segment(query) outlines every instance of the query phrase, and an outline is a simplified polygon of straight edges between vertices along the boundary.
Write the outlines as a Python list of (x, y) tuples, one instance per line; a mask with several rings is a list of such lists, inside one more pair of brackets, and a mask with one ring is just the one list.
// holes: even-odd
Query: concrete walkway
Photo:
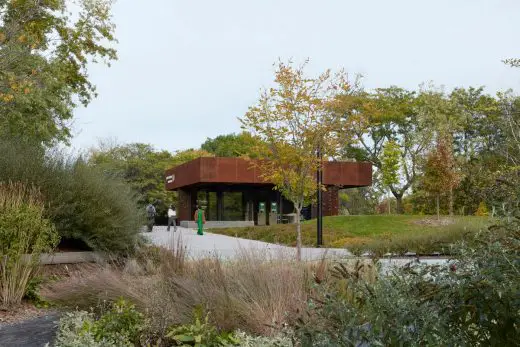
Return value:
[[(178, 241), (187, 247), (188, 252), (188, 256), (194, 259), (198, 259), (217, 256), (224, 259), (232, 259), (240, 256), (240, 254), (252, 254), (266, 260), (275, 259), (280, 259), (295, 260), (296, 248), (258, 241), (210, 233), (205, 233), (203, 236), (197, 235), (195, 230), (191, 229), (178, 227), (175, 233), (173, 231), (167, 232), (165, 226), (156, 226), (151, 233), (145, 232), (142, 234), (151, 240), (153, 244), (171, 249), (177, 247)], [(434, 258), (401, 257), (399, 258), (384, 258), (378, 260), (381, 266), (380, 270), (382, 274), (390, 274), (395, 267), (402, 267), (411, 264), (448, 266), (453, 262), (444, 257)], [(307, 261), (318, 260), (324, 257), (328, 259), (337, 259), (349, 257), (355, 258), (348, 250), (344, 249), (310, 248), (302, 248), (302, 259)]]
[[(223, 258), (234, 258), (241, 254), (241, 252), (254, 252), (260, 254), (266, 259), (273, 258), (279, 258), (294, 259), (296, 254), (295, 248), (258, 241), (239, 238), (205, 232), (205, 235), (197, 235), (195, 230), (178, 227), (175, 233), (173, 231), (167, 232), (165, 226), (156, 226), (151, 233), (143, 233), (144, 236), (150, 239), (153, 244), (168, 248), (176, 247), (177, 243), (180, 242), (187, 247), (190, 256), (194, 258), (202, 258), (214, 256), (216, 255)], [(302, 259), (307, 260), (316, 260), (320, 259), (324, 256), (328, 258), (338, 258), (352, 255), (351, 253), (344, 249), (308, 248), (302, 248)]]

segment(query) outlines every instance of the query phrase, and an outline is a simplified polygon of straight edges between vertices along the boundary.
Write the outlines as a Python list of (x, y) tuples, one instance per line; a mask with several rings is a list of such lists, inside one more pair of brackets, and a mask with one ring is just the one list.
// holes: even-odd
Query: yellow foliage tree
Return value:
[(300, 218), (302, 208), (311, 203), (317, 191), (318, 187), (315, 181), (317, 171), (322, 163), (322, 159), (317, 157), (317, 151), (320, 150), (324, 158), (333, 157), (337, 152), (340, 140), (338, 129), (343, 128), (337, 123), (342, 120), (329, 110), (339, 94), (349, 93), (352, 87), (343, 71), (333, 74), (329, 69), (315, 78), (306, 77), (303, 72), (307, 62), (299, 66), (294, 66), (291, 62), (287, 63), (280, 62), (276, 66), (275, 81), (276, 86), (262, 91), (259, 101), (251, 107), (241, 121), (243, 127), (266, 144), (264, 158), (269, 160), (259, 161), (256, 165), (262, 166), (261, 170), (265, 180), (273, 183), (283, 196), (294, 204), (296, 216), (297, 246), (297, 259), (301, 260), (301, 229)]

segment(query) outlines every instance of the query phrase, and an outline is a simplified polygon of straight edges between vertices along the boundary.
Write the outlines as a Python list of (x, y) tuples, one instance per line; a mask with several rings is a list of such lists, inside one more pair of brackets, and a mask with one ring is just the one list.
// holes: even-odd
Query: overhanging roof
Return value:
[[(218, 184), (271, 184), (262, 179), (260, 169), (249, 160), (238, 158), (208, 157), (202, 157), (167, 170), (165, 174), (167, 190), (175, 190), (194, 185), (211, 183)], [(336, 161), (324, 163), (323, 176), (323, 184), (330, 186), (357, 187), (368, 186), (372, 184), (372, 164), (364, 162), (347, 162)]]

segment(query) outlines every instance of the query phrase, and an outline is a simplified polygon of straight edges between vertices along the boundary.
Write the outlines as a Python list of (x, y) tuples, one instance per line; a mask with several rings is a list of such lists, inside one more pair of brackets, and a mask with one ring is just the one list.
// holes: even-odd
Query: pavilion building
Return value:
[[(207, 227), (213, 228), (218, 227), (265, 225), (290, 222), (294, 216), (294, 206), (275, 190), (273, 184), (265, 181), (262, 177), (259, 166), (246, 159), (238, 158), (202, 157), (167, 170), (165, 176), (167, 190), (178, 192), (177, 216), (182, 227), (194, 227), (193, 216), (197, 205), (203, 206), (206, 213)], [(323, 185), (327, 188), (323, 195), (323, 216), (330, 216), (339, 215), (339, 189), (369, 186), (372, 182), (372, 167), (370, 163), (358, 162), (329, 161), (323, 164)], [(316, 214), (316, 208), (310, 207), (303, 211), (305, 218), (314, 218)]]

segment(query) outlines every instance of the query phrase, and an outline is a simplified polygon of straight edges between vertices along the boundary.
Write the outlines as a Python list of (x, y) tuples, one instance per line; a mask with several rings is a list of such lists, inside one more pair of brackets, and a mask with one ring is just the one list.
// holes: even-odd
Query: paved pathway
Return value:
[(9, 325), (5, 324), (0, 324), (0, 346), (5, 347), (43, 347), (48, 343), (52, 345), (56, 332), (59, 319), (58, 314), (52, 313), (47, 315), (31, 319), (21, 322)]
[[(167, 232), (165, 226), (156, 226), (151, 233), (142, 233), (151, 240), (153, 244), (169, 248), (175, 247), (179, 241), (186, 245), (188, 250), (189, 256), (193, 258), (203, 258), (217, 255), (220, 257), (230, 259), (235, 257), (245, 251), (251, 253), (251, 251), (259, 255), (264, 259), (295, 259), (296, 248), (259, 241), (233, 237), (218, 234), (206, 233), (203, 236), (197, 235), (195, 230), (178, 227), (175, 233), (173, 231)], [(402, 267), (411, 263), (419, 263), (425, 265), (436, 265), (447, 266), (450, 262), (445, 258), (424, 258), (406, 257), (404, 258), (390, 258), (380, 259), (382, 275), (388, 273), (395, 267)], [(344, 249), (310, 248), (302, 248), (302, 260), (319, 260), (324, 256), (327, 258), (342, 258), (354, 256), (348, 250)]]
[[(167, 232), (165, 226), (156, 226), (151, 233), (142, 233), (147, 237), (155, 244), (161, 246), (170, 248), (176, 245), (179, 241), (186, 245), (190, 256), (194, 258), (200, 258), (217, 255), (224, 258), (232, 258), (244, 251), (249, 251), (257, 252), (266, 258), (273, 257), (294, 259), (296, 252), (295, 248), (258, 241), (239, 238), (205, 232), (205, 235), (197, 235), (195, 230), (178, 227), (175, 233), (173, 231)], [(330, 258), (350, 256), (352, 254), (344, 249), (308, 248), (302, 248), (302, 258), (305, 260), (311, 260), (320, 259), (324, 256)]]

